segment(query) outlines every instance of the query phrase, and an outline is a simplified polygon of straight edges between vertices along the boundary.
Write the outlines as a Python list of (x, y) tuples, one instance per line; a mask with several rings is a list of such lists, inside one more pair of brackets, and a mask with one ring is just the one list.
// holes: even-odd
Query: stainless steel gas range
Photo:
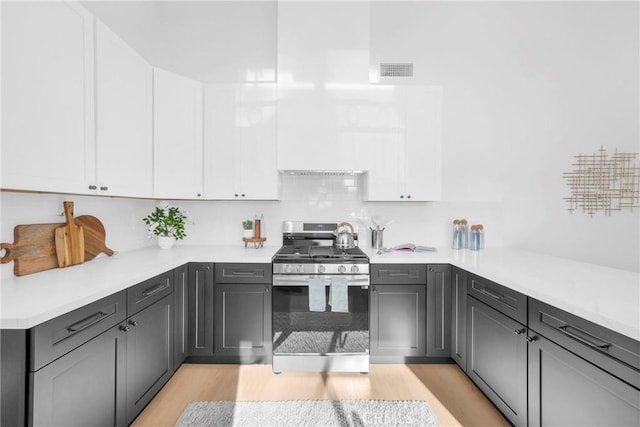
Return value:
[(357, 245), (357, 233), (352, 233), (355, 247), (339, 248), (334, 247), (334, 232), (340, 223), (326, 222), (294, 222), (288, 221), (283, 223), (283, 247), (273, 256), (273, 289), (272, 296), (273, 318), (273, 371), (277, 373), (294, 371), (321, 372), (356, 372), (367, 373), (369, 369), (369, 258)]

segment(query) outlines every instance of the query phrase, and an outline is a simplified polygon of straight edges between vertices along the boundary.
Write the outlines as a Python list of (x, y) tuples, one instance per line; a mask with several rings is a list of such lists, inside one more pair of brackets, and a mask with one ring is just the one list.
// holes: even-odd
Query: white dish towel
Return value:
[(348, 283), (346, 278), (340, 277), (335, 277), (337, 278), (332, 278), (329, 295), (329, 303), (331, 306), (331, 312), (348, 312)]
[(322, 312), (326, 311), (325, 281), (321, 278), (311, 278), (308, 285), (309, 289), (309, 310), (316, 312)]

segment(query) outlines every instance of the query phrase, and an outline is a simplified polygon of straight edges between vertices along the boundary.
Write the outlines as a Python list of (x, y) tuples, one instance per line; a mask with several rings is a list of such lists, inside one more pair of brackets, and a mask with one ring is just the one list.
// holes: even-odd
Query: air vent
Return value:
[(413, 63), (380, 63), (380, 77), (413, 77)]

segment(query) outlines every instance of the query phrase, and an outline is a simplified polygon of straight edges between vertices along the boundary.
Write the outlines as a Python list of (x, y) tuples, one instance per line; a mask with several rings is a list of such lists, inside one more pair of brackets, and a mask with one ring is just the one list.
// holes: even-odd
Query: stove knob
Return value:
[(303, 273), (304, 271), (304, 266), (300, 264), (296, 266), (296, 272), (299, 273)]
[(353, 265), (350, 270), (352, 274), (353, 273), (358, 273), (359, 271), (359, 269), (357, 265)]
[(346, 267), (344, 265), (340, 265), (338, 268), (338, 272), (341, 273), (345, 273), (346, 271)]
[(284, 274), (285, 273), (291, 273), (291, 265), (287, 264), (286, 263), (283, 267)]
[(317, 270), (318, 273), (324, 273), (325, 271), (326, 270), (324, 265), (318, 265)]

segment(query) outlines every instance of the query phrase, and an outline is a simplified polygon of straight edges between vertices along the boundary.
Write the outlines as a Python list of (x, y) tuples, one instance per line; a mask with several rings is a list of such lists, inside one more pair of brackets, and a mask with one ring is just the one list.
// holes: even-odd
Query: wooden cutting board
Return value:
[[(6, 249), (6, 255), (0, 259), (0, 263), (5, 264), (14, 260), (14, 275), (21, 276), (52, 269), (58, 267), (55, 243), (55, 229), (65, 225), (64, 223), (51, 223), (49, 224), (40, 224), (18, 225), (14, 228), (14, 243), (0, 243), (0, 249)], [(106, 237), (105, 228), (99, 219), (90, 215), (83, 215), (74, 219), (76, 223), (82, 225), (84, 229), (85, 257), (85, 262), (93, 259), (100, 253), (104, 253), (110, 256), (115, 253), (105, 245)]]
[(58, 267), (62, 268), (83, 263), (85, 261), (84, 252), (84, 231), (83, 227), (75, 223), (73, 208), (73, 202), (66, 201), (63, 203), (66, 222), (66, 224), (60, 227), (55, 230), (55, 244), (58, 263)]
[(52, 269), (58, 267), (55, 244), (55, 230), (65, 224), (61, 223), (55, 223), (51, 224), (40, 224), (18, 225), (14, 227), (14, 243), (0, 243), (0, 249), (5, 249), (5, 256), (0, 259), (0, 263), (4, 264), (9, 262), (14, 261), (14, 275), (20, 276)]
[(110, 256), (114, 255), (114, 251), (109, 248), (105, 245), (106, 237), (106, 232), (104, 226), (98, 218), (90, 215), (83, 215), (75, 218), (75, 222), (83, 227), (84, 231), (84, 239), (85, 261), (93, 260), (99, 253), (104, 253)]

